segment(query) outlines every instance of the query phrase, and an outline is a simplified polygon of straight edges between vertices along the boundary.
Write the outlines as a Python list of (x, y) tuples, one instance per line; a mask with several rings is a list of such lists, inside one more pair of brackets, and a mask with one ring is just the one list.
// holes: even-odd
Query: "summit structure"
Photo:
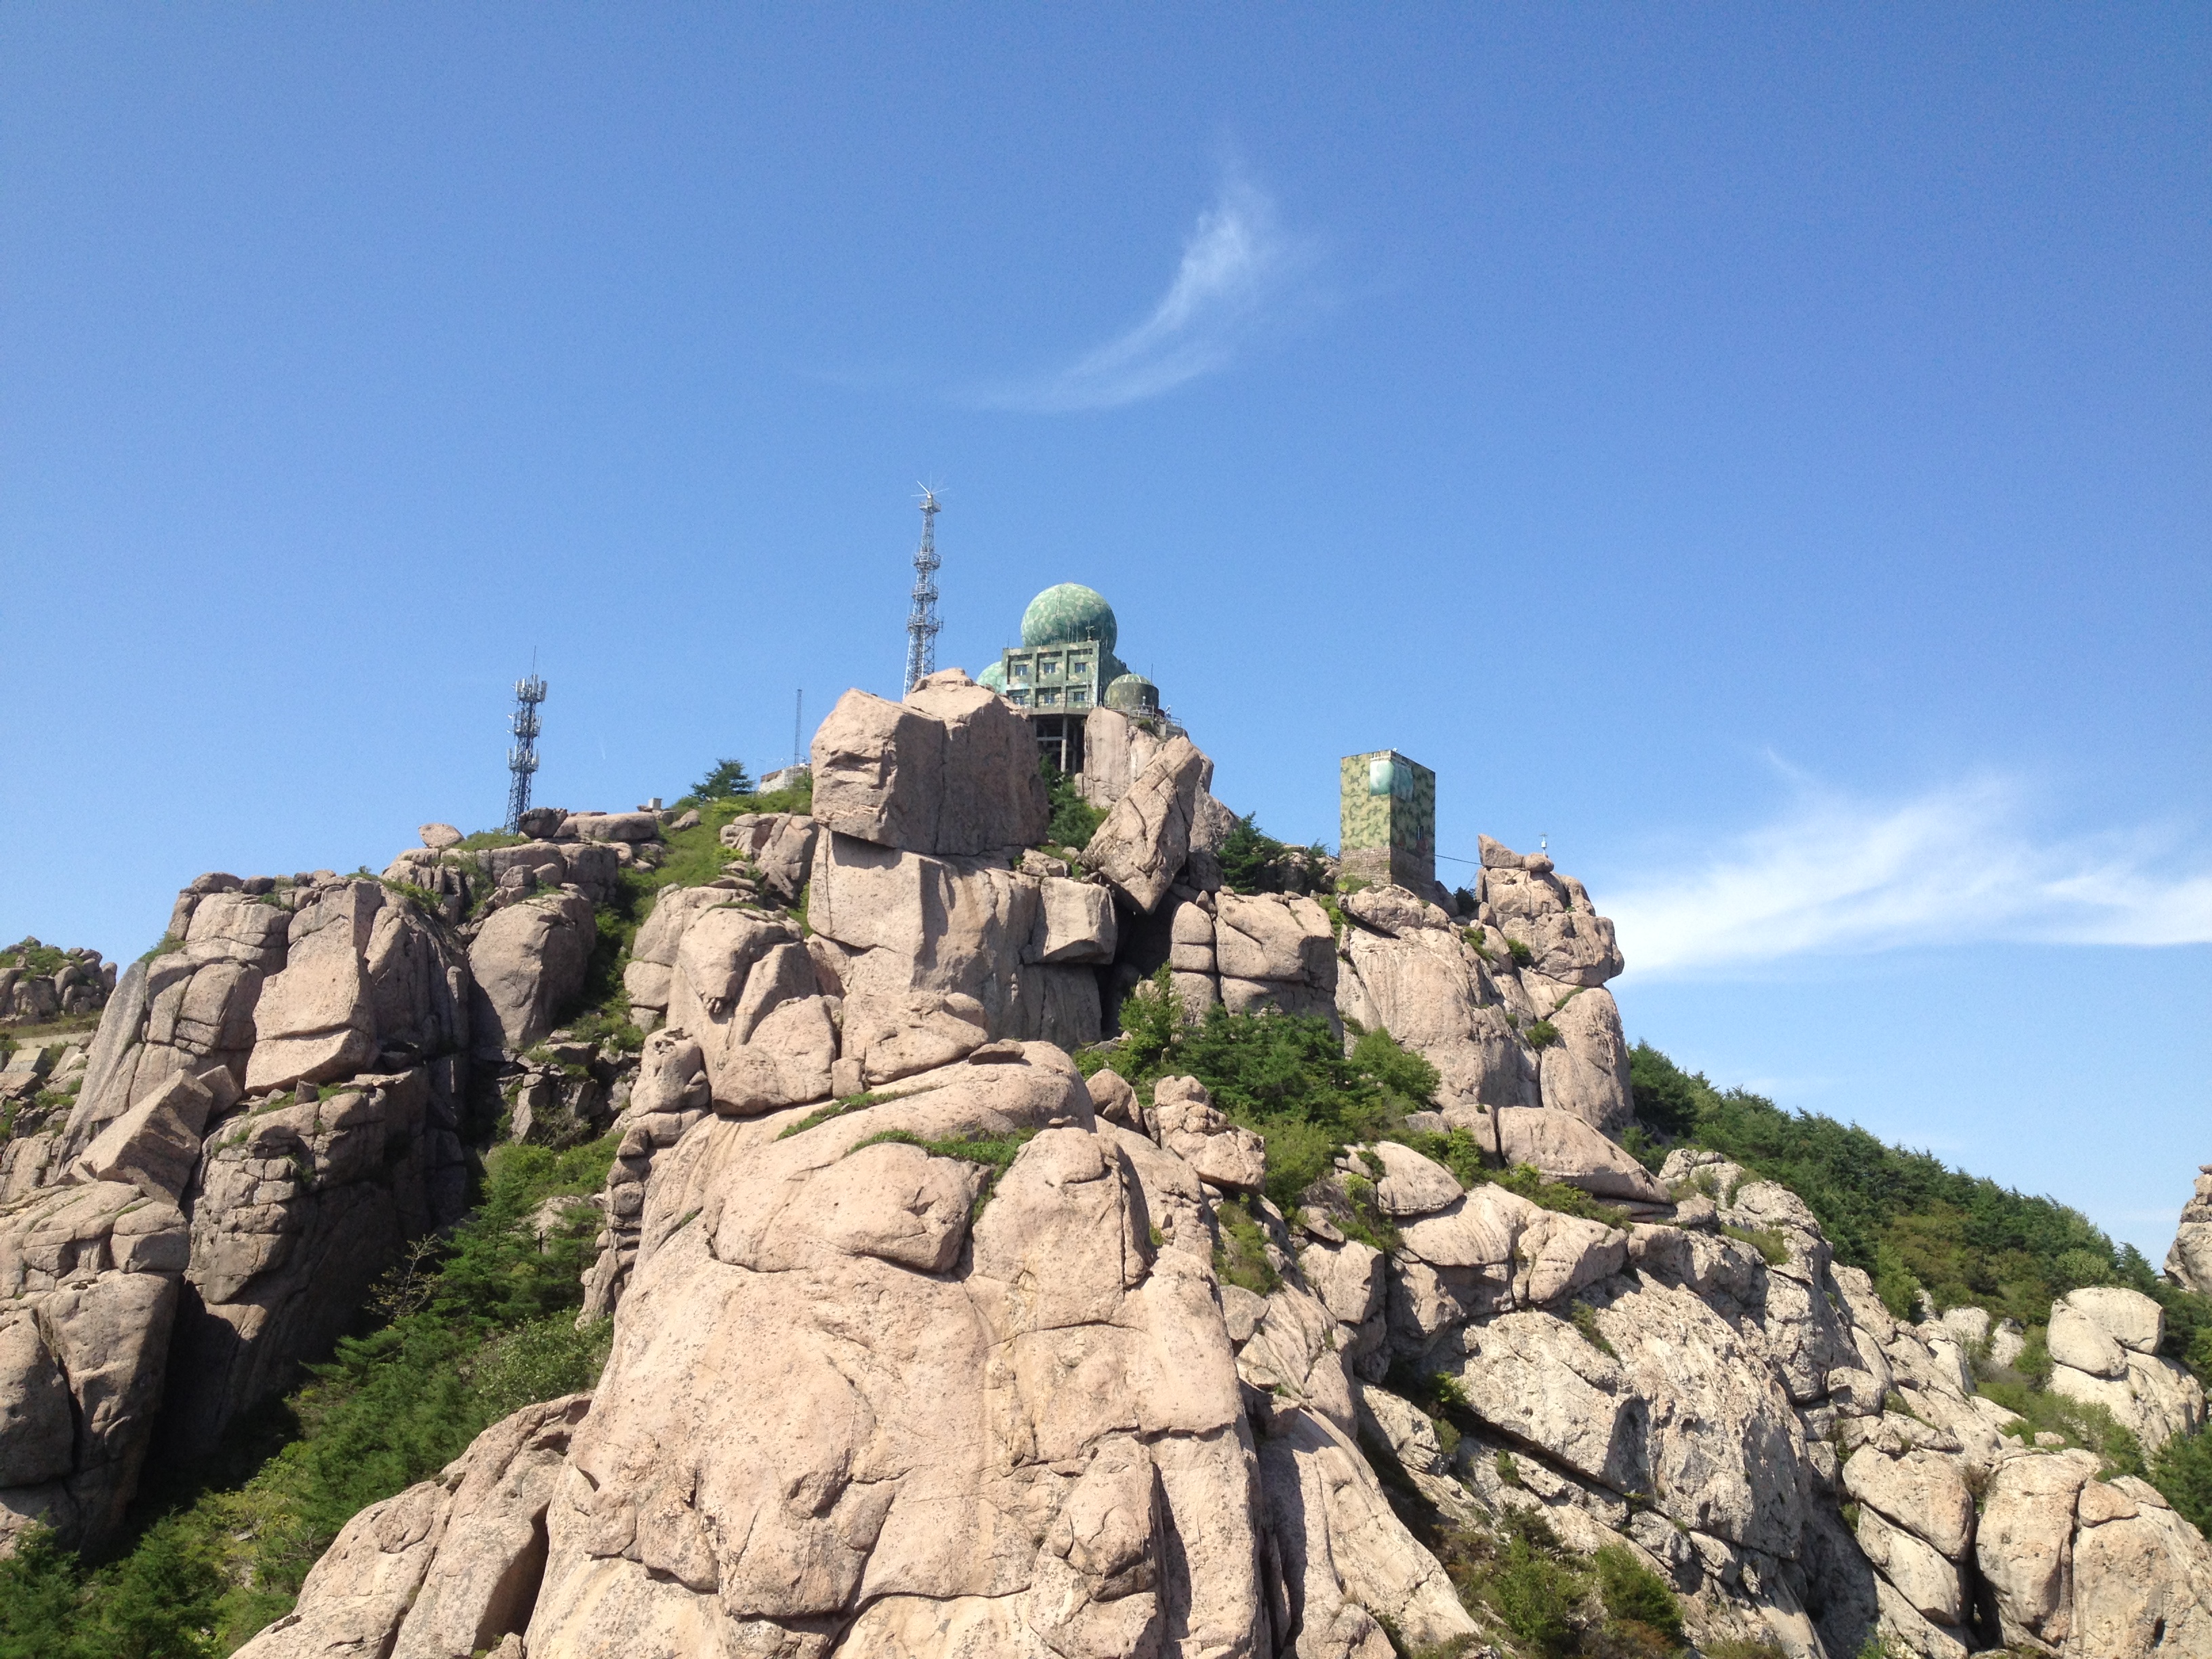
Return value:
[(979, 682), (1029, 712), (1041, 751), (1065, 773), (1084, 770), (1087, 721), (1092, 712), (1105, 708), (1133, 718), (1164, 722), (1158, 690), (1150, 680), (1132, 672), (1116, 654), (1119, 622), (1105, 597), (1084, 584), (1063, 581), (1035, 596), (1022, 617), (1020, 646), (1004, 649), (1000, 660), (984, 668)]

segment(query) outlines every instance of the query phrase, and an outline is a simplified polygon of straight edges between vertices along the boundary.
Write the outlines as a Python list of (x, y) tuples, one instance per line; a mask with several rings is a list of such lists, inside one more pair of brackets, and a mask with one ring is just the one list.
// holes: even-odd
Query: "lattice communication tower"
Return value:
[(924, 523), (921, 542), (913, 560), (916, 574), (907, 628), (908, 641), (904, 690), (910, 692), (919, 682), (935, 671), (934, 641), (941, 625), (934, 607), (939, 596), (933, 576), (940, 564), (933, 545), (933, 519), (941, 507), (933, 491), (923, 487), (921, 506)]
[(530, 806), (531, 781), (539, 764), (534, 744), (541, 729), (538, 707), (547, 696), (547, 684), (534, 673), (515, 683), (517, 706), (510, 719), (510, 729), (516, 740), (508, 750), (508, 768), (511, 776), (506, 829), (508, 834), (520, 834), (520, 820)]

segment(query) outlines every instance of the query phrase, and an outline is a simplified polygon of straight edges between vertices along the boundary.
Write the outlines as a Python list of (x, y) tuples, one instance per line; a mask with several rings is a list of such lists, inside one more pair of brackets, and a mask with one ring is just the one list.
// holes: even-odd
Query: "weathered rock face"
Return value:
[(1170, 740), (1113, 807), (1084, 852), (1085, 865), (1105, 876), (1141, 912), (1156, 909), (1185, 864), (1199, 799), (1212, 770), (1209, 762), (1186, 737)]
[(358, 1075), (320, 1099), (256, 1098), (210, 1133), (195, 1187), (187, 1291), (172, 1353), (161, 1431), (165, 1446), (187, 1455), (207, 1452), (236, 1417), (292, 1385), (299, 1362), (323, 1355), (351, 1322), (370, 1285), (406, 1242), (452, 1223), (465, 1212), (465, 1167), (457, 1127), (454, 1061), (450, 1060), (397, 1073)]
[(170, 933), (184, 941), (180, 947), (133, 964), (122, 976), (90, 1050), (87, 1075), (61, 1144), (66, 1157), (81, 1152), (107, 1124), (180, 1073), (199, 1073), (215, 1066), (229, 1071), (236, 1089), (245, 1085), (247, 1057), (255, 1042), (254, 1011), (265, 978), (283, 967), (291, 912), (288, 905), (234, 891), (197, 893), (180, 894)]
[(842, 1006), (840, 1060), (852, 1069), (840, 1095), (949, 1063), (991, 1040), (1048, 1040), (1071, 1048), (1098, 1038), (1102, 1017), (1097, 975), (1086, 963), (1112, 951), (1112, 911), (1067, 890), (1077, 884), (1002, 869), (987, 860), (935, 859), (830, 833), (817, 844), (807, 912), (818, 984)]
[(838, 1042), (830, 1005), (818, 989), (813, 961), (796, 927), (751, 910), (715, 907), (695, 914), (678, 945), (670, 994), (670, 1021), (701, 1045), (715, 1107), (728, 1113), (750, 1115), (828, 1097)]
[(657, 1158), (675, 1146), (707, 1112), (713, 1098), (703, 1050), (684, 1030), (664, 1029), (647, 1037), (620, 1141), (601, 1200), (604, 1225), (596, 1261), (586, 1280), (585, 1304), (580, 1319), (589, 1321), (611, 1315), (618, 1304), (638, 1254), (646, 1188)]
[(1164, 723), (1134, 718), (1117, 709), (1098, 707), (1085, 717), (1081, 784), (1084, 799), (1094, 806), (1110, 810), (1144, 774), (1170, 741)]
[(740, 857), (752, 860), (761, 886), (777, 902), (787, 905), (795, 902), (809, 878), (820, 827), (806, 814), (744, 814), (724, 826), (720, 835), (722, 843)]
[(1476, 926), (1462, 927), (1437, 905), (1404, 889), (1382, 886), (1346, 895), (1340, 904), (1350, 925), (1342, 941), (1334, 998), (1342, 1017), (1383, 1030), (1438, 1067), (1440, 1107), (1539, 1107), (1568, 1114), (1609, 1134), (1632, 1120), (1626, 1045), (1617, 1006), (1601, 982), (1621, 969), (1609, 922), (1596, 915), (1579, 883), (1533, 867), (1485, 837), (1485, 859), (1516, 860), (1510, 867), (1484, 868), (1481, 891), (1498, 899), (1479, 898)]
[[(892, 1098), (799, 1128), (804, 1115), (703, 1118), (655, 1159), (632, 1285), (617, 1309), (614, 1356), (558, 1471), (544, 1475), (549, 1420), (527, 1414), (489, 1432), (442, 1478), (360, 1516), (311, 1578), (296, 1612), (245, 1650), (258, 1659), (350, 1650), (461, 1655), (520, 1632), (531, 1656), (704, 1651), (783, 1655), (1376, 1655), (1390, 1651), (1379, 1618), (1423, 1644), (1474, 1633), (1438, 1568), (1394, 1517), (1358, 1448), (1335, 1319), (1301, 1279), (1278, 1217), (1267, 1217), (1285, 1283), (1266, 1300), (1214, 1284), (1212, 1202), (1190, 1166), (1140, 1133), (1096, 1121), (1085, 1083), (1056, 1049), (998, 1044), (988, 1056), (892, 1085)], [(891, 1131), (936, 1146), (971, 1136), (1029, 1138), (982, 1204), (988, 1166), (881, 1137)], [(525, 1531), (542, 1512), (542, 1571)], [(488, 1591), (526, 1585), (531, 1606)], [(444, 1646), (412, 1645), (434, 1621)]]
[(256, 1092), (340, 1079), (377, 1065), (445, 1057), (465, 1051), (469, 1039), (469, 971), (455, 937), (394, 896), (377, 880), (341, 881), (313, 890), (290, 917), (284, 967), (269, 977), (252, 1011), (254, 1044), (243, 1081), (246, 1091)]
[(459, 1659), (495, 1649), (526, 1626), (545, 1565), (547, 1511), (568, 1471), (563, 1459), (590, 1407), (590, 1395), (574, 1395), (530, 1407), (487, 1430), (438, 1477), (368, 1508), (350, 1522), (303, 1584), (297, 1607), (239, 1651), (251, 1659), (326, 1659), (340, 1654), (385, 1653), (393, 1659)]
[(161, 1392), (161, 1368), (188, 1249), (185, 1219), (173, 1203), (119, 1182), (49, 1187), (0, 1209), (0, 1548), (34, 1522), (50, 1525), (70, 1544), (96, 1543), (118, 1524), (135, 1486)]
[(2183, 1207), (2174, 1242), (2165, 1261), (2166, 1275), (2184, 1287), (2201, 1294), (2212, 1294), (2212, 1165), (2202, 1166), (2191, 1198)]
[(811, 750), (812, 816), (826, 830), (902, 851), (951, 856), (1006, 854), (1042, 840), (1050, 812), (1029, 724), (1012, 705), (951, 669), (923, 681), (899, 704), (855, 690), (844, 694), (815, 735)]
[(1668, 1194), (1635, 1158), (1577, 1115), (1559, 1109), (1505, 1108), (1492, 1115), (1455, 1109), (1444, 1114), (1449, 1125), (1469, 1127), (1487, 1146), (1493, 1131), (1497, 1146), (1508, 1164), (1532, 1165), (1547, 1176), (1605, 1199), (1653, 1205), (1668, 1204)]
[(637, 933), (624, 973), (624, 988), (634, 1022), (647, 1031), (665, 1017), (678, 954), (684, 933), (695, 916), (717, 905), (732, 902), (731, 892), (710, 887), (668, 888), (659, 894)]
[(2202, 1387), (2185, 1369), (2157, 1353), (2164, 1334), (2163, 1311), (2152, 1297), (2118, 1286), (2075, 1290), (2053, 1305), (2047, 1331), (2053, 1370), (2048, 1387), (2054, 1392), (2106, 1407), (2122, 1425), (2136, 1434), (2146, 1453), (2154, 1452), (2174, 1435), (2192, 1431), (2205, 1422), (2206, 1404)]
[(468, 962), (475, 987), (471, 1009), (477, 1051), (487, 1056), (526, 1048), (545, 1036), (580, 992), (596, 937), (592, 906), (580, 893), (559, 891), (542, 894), (501, 909), (488, 918), (469, 949)]
[[(66, 1119), (22, 1120), (0, 1166), (0, 1266), (42, 1347), (19, 1333), (0, 1360), (0, 1401), (14, 1388), (27, 1401), (20, 1423), (0, 1404), (0, 1439), (46, 1449), (14, 1458), (0, 1544), (31, 1515), (46, 1515), (70, 1541), (97, 1547), (118, 1518), (152, 1438), (171, 1456), (207, 1450), (236, 1414), (292, 1384), (300, 1360), (321, 1357), (404, 1241), (455, 1220), (463, 1210), (465, 1164), (455, 1122), (470, 1045), (472, 978), (457, 933), (436, 915), (378, 881), (319, 873), (290, 880), (204, 876), (179, 898), (170, 931), (180, 942), (123, 975), (91, 1047), (46, 1077), (66, 1104)], [(534, 965), (511, 962), (500, 991), (530, 1018), (565, 994), (533, 980), (550, 954), (538, 950)], [(61, 1376), (76, 1402), (66, 1462), (52, 1467), (52, 1376)], [(590, 905), (565, 892), (548, 902), (589, 938)]]

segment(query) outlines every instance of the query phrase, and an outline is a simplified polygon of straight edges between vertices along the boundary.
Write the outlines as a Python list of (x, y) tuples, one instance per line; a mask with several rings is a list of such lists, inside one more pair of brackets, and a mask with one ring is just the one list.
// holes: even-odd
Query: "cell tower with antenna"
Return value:
[(933, 490), (923, 485), (921, 505), (923, 521), (921, 538), (913, 560), (916, 574), (907, 627), (908, 642), (903, 691), (911, 691), (920, 681), (935, 671), (934, 641), (941, 625), (935, 609), (939, 595), (933, 577), (940, 564), (933, 543), (933, 519), (941, 507)]
[(537, 707), (547, 698), (547, 683), (533, 672), (515, 684), (517, 706), (510, 719), (510, 730), (516, 740), (508, 751), (508, 764), (511, 778), (506, 828), (508, 834), (520, 834), (520, 819), (529, 810), (532, 778), (539, 765), (534, 745), (541, 728)]

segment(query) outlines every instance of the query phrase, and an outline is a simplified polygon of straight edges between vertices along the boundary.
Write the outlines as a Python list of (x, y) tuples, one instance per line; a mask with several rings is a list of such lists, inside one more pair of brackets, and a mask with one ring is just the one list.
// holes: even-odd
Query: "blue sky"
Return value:
[(943, 490), (944, 661), (981, 669), (1048, 581), (1087, 580), (1115, 601), (1123, 647), (1218, 762), (1218, 793), (1286, 838), (1333, 837), (1334, 757), (1391, 744), (1438, 769), (1444, 851), (1543, 836), (1622, 926), (1627, 1024), (1684, 1061), (2072, 1202), (2157, 1256), (2212, 1138), (2212, 772), (2207, 733), (2212, 524), (2212, 15), (2200, 8), (124, 8), (22, 4), (0, 10), (0, 629), (8, 673), (0, 934), (143, 951), (192, 873), (380, 866), (425, 819), (496, 820), (508, 686), (532, 659), (550, 681), (539, 799), (580, 807), (675, 795), (722, 754), (770, 764), (846, 685), (895, 690), (918, 478)]

